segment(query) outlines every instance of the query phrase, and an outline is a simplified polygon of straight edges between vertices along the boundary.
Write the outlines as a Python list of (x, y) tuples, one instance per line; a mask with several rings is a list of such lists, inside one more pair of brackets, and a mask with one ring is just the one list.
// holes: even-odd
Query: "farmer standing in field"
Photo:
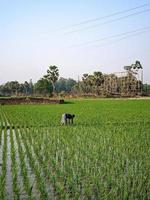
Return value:
[(73, 120), (75, 116), (76, 115), (72, 114), (64, 113), (63, 115), (62, 113), (61, 121), (61, 125), (73, 124)]

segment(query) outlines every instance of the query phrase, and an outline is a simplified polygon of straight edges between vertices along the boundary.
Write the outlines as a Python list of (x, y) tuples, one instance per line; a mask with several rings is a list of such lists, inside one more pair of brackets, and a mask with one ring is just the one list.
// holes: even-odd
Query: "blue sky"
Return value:
[[(91, 73), (95, 71), (101, 71), (104, 73), (118, 72), (123, 70), (124, 65), (129, 65), (135, 62), (135, 60), (139, 60), (143, 66), (144, 70), (144, 82), (150, 82), (150, 30), (142, 33), (132, 35), (125, 38), (119, 37), (101, 40), (103, 38), (108, 38), (111, 36), (132, 31), (150, 26), (150, 4), (142, 8), (101, 20), (77, 26), (71, 26), (85, 21), (105, 16), (113, 13), (132, 8), (149, 3), (149, 0), (110, 0), (77, 0), (73, 1), (65, 0), (57, 0), (53, 1), (49, 0), (0, 0), (0, 84), (10, 80), (17, 80), (21, 82), (32, 79), (34, 83), (45, 74), (49, 65), (58, 65), (60, 72), (60, 76), (67, 77), (71, 77), (75, 79), (81, 78), (83, 73)], [(122, 17), (138, 12), (142, 12), (141, 13), (125, 18)], [(124, 19), (116, 20), (121, 17)]]

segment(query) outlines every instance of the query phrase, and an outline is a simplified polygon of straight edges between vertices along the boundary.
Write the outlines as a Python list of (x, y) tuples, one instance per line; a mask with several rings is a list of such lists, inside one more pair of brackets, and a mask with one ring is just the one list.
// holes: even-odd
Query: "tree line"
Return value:
[[(27, 82), (26, 80), (24, 83), (20, 83), (17, 81), (10, 81), (2, 85), (0, 85), (0, 96), (37, 96), (52, 97), (53, 95), (53, 88), (51, 83), (47, 80), (43, 78), (42, 78), (33, 84), (32, 81)], [(66, 79), (67, 78), (60, 77), (58, 81), (56, 83), (56, 94), (63, 96), (70, 93), (73, 87), (77, 82), (74, 80), (70, 78)]]
[(49, 66), (46, 74), (35, 83), (32, 83), (32, 80), (21, 83), (17, 81), (10, 81), (0, 86), (0, 96), (47, 96), (51, 97), (57, 95), (64, 96), (68, 95), (85, 96), (102, 96), (106, 97), (123, 96), (149, 95), (150, 95), (150, 85), (142, 83), (142, 78), (138, 78), (140, 69), (142, 73), (143, 67), (139, 61), (134, 62), (136, 63), (124, 67), (125, 72), (122, 76), (118, 76), (115, 74), (103, 74), (102, 72), (98, 71), (93, 72), (93, 74), (89, 74), (87, 73), (83, 74), (82, 79), (77, 81), (71, 78), (65, 79), (67, 78), (59, 77), (59, 70), (57, 66)]

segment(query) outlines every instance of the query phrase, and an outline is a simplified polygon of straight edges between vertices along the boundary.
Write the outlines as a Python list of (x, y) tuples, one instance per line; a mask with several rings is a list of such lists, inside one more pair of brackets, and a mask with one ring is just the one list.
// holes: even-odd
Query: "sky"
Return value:
[(76, 0), (74, 1), (66, 0), (0, 0), (0, 85), (8, 81), (16, 80), (20, 82), (29, 81), (31, 78), (34, 83), (45, 75), (49, 65), (56, 65), (59, 69), (60, 77), (71, 78), (76, 80), (80, 79), (85, 72), (91, 74), (95, 71), (100, 71), (103, 73), (109, 73), (120, 72), (124, 70), (124, 66), (133, 64), (138, 59), (143, 66), (144, 82), (150, 83), (150, 0), (89, 0)]

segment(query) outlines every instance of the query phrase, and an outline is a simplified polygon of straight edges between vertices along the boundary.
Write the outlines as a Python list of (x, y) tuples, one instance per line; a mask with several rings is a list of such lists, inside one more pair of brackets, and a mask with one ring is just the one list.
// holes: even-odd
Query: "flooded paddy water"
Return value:
[[(28, 199), (33, 199), (38, 200), (43, 199), (43, 193), (45, 193), (45, 199), (55, 199), (50, 181), (46, 178), (35, 153), (32, 144), (28, 141), (24, 141), (24, 138), (22, 138), (22, 134), (26, 134), (30, 129), (19, 129), (11, 128), (10, 124), (4, 123), (3, 126), (5, 125), (6, 128), (3, 127), (1, 130), (0, 147), (0, 167), (1, 183), (3, 182), (0, 189), (3, 194), (3, 198), (8, 200), (17, 199), (25, 200)], [(43, 188), (41, 188), (39, 181), (44, 182)], [(5, 156), (6, 162), (3, 162)], [(29, 153), (30, 150), (30, 155)]]

